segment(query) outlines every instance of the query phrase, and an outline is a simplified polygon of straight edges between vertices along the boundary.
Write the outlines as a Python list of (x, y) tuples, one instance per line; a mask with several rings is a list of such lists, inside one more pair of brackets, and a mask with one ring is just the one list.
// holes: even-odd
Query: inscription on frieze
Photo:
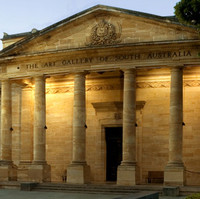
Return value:
[(47, 68), (65, 67), (75, 65), (87, 65), (107, 63), (118, 63), (135, 61), (146, 60), (154, 60), (171, 59), (175, 60), (176, 59), (184, 58), (193, 56), (192, 52), (189, 50), (181, 50), (179, 51), (163, 51), (144, 53), (136, 53), (124, 54), (112, 55), (87, 57), (73, 58), (69, 58), (40, 63), (29, 63), (25, 64), (25, 69), (28, 70), (49, 69)]
[(52, 62), (45, 62), (41, 64), (37, 63), (30, 63), (26, 64), (26, 69), (31, 70), (45, 68), (55, 67), (56, 66), (56, 62), (54, 61)]

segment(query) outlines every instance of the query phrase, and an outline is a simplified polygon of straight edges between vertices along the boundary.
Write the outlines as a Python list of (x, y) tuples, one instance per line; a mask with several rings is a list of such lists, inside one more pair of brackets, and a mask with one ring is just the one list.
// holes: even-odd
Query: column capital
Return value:
[(124, 72), (135, 72), (136, 71), (136, 67), (130, 67), (132, 68), (128, 67), (121, 67), (120, 69)]
[[(174, 89), (182, 90), (183, 88), (182, 89), (183, 85), (183, 68), (181, 67), (175, 67), (171, 68), (171, 88)], [(172, 95), (172, 97), (175, 97), (176, 99), (177, 95), (176, 97)], [(179, 97), (183, 98), (180, 96), (179, 96)], [(172, 89), (171, 92), (172, 94)]]
[(8, 78), (1, 78), (0, 81), (3, 82), (9, 82), (12, 81)]
[(45, 79), (47, 78), (43, 75), (35, 75), (31, 77), (35, 80), (38, 79)]
[(171, 66), (171, 70), (175, 70), (182, 69), (184, 68), (184, 64), (179, 64)]
[(130, 73), (136, 73), (136, 68), (129, 68), (127, 69), (123, 69), (124, 74), (125, 72)]
[(74, 72), (73, 75), (76, 76), (85, 76), (90, 73), (87, 71), (77, 71), (79, 72)]

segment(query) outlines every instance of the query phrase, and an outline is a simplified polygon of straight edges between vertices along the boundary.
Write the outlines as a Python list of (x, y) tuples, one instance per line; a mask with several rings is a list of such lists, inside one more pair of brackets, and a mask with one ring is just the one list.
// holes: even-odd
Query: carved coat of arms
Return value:
[[(108, 45), (120, 43), (121, 30), (117, 30), (116, 26), (104, 20), (102, 20), (96, 25), (92, 28), (92, 32), (91, 33), (89, 46), (97, 46)], [(120, 29), (119, 27), (118, 29)]]

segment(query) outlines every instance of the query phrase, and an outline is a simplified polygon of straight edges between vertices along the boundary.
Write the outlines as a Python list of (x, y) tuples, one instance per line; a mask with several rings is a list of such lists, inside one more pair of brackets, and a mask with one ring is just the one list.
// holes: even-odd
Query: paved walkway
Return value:
[(0, 189), (0, 199), (113, 199), (121, 196), (123, 195), (111, 194), (89, 194), (71, 193), (53, 192), (46, 192), (30, 191), (32, 192), (26, 191), (14, 190), (4, 189)]
[[(42, 192), (34, 191), (28, 192), (30, 191), (25, 191), (6, 189), (0, 189), (0, 199), (113, 199), (118, 198), (123, 196), (125, 195), (115, 194), (91, 194), (75, 193), (71, 193), (53, 192)], [(183, 199), (186, 197), (173, 197), (161, 196), (160, 199)]]

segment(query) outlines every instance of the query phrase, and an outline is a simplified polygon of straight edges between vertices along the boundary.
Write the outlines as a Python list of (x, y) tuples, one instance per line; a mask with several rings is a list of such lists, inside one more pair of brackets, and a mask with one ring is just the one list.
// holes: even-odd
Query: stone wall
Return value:
[(140, 161), (142, 176), (142, 183), (147, 183), (148, 171), (164, 171), (164, 167), (165, 167), (168, 161), (168, 152), (169, 118), (169, 94), (170, 88), (141, 88), (137, 90), (137, 100), (141, 100), (146, 102), (144, 107), (142, 111), (142, 129), (141, 134), (142, 132), (141, 151), (141, 157)]
[(200, 141), (200, 136), (199, 132), (200, 126), (199, 120), (200, 122), (200, 104), (198, 100), (200, 93), (200, 87), (185, 87), (184, 90), (184, 112), (183, 116), (185, 124), (185, 125), (183, 129), (183, 160), (188, 171), (186, 173), (187, 178), (186, 179), (186, 183), (189, 185), (200, 185), (200, 177), (199, 179), (200, 173), (199, 174), (200, 169), (200, 155), (199, 157), (200, 147), (199, 145)]

